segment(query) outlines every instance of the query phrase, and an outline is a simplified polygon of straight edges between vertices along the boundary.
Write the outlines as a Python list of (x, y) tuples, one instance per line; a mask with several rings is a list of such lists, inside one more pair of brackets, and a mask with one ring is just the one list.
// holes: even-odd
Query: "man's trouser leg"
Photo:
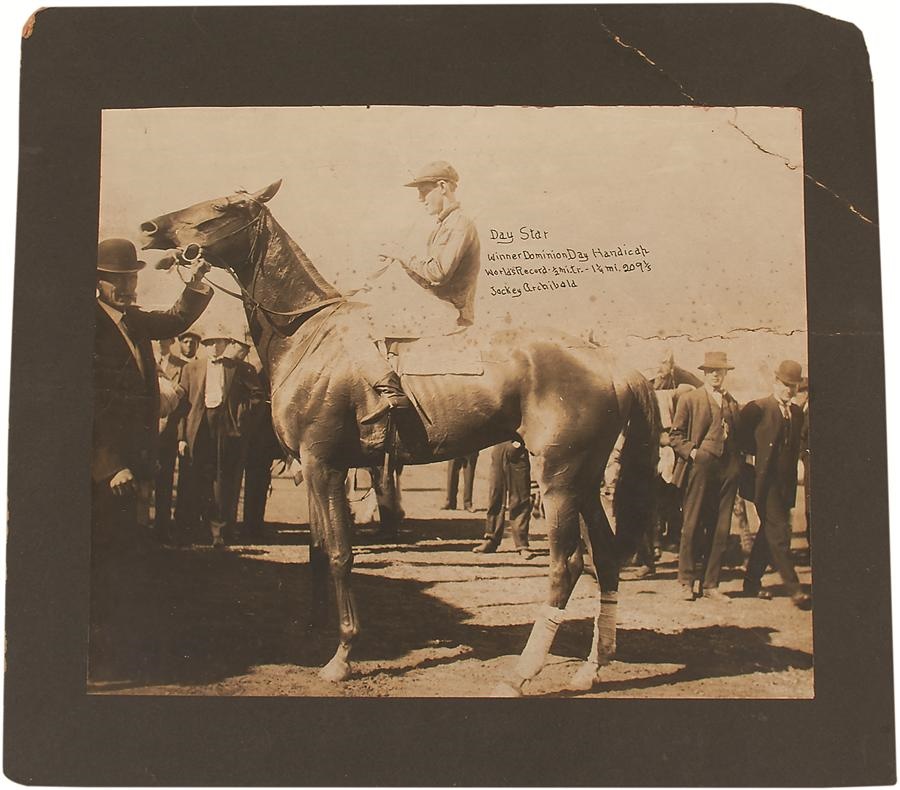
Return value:
[(477, 451), (464, 458), (463, 487), (463, 505), (464, 509), (471, 511), (473, 507), (473, 494), (475, 474), (475, 470), (479, 453)]
[(702, 529), (701, 522), (709, 477), (711, 473), (709, 466), (717, 460), (707, 453), (700, 451), (695, 461), (690, 462), (685, 487), (683, 505), (683, 523), (680, 540), (679, 553), (678, 580), (681, 584), (690, 586), (693, 582), (695, 574), (695, 538)]
[(159, 470), (155, 482), (155, 509), (154, 522), (158, 537), (163, 540), (168, 536), (171, 520), (174, 470), (177, 453), (177, 436), (169, 435), (168, 425), (167, 428), (160, 437), (159, 452)]
[(739, 483), (740, 459), (736, 452), (727, 451), (718, 461), (718, 491), (710, 492), (717, 495), (714, 527), (708, 556), (706, 562), (703, 585), (706, 590), (718, 587), (723, 555), (726, 550), (732, 522), (734, 503)]
[(265, 455), (256, 455), (247, 459), (245, 475), (243, 512), (243, 528), (250, 534), (261, 533), (263, 528), (268, 494), (271, 483), (271, 460)]
[(521, 457), (510, 459), (507, 465), (507, 473), (509, 505), (509, 515), (510, 525), (516, 548), (529, 547), (529, 530), (531, 510), (530, 491), (530, 462), (527, 452), (522, 452)]
[(112, 493), (107, 480), (92, 486), (92, 512), (90, 602), (89, 673), (91, 680), (107, 679), (127, 672), (133, 661), (141, 659), (135, 645), (146, 623), (137, 619), (138, 612), (152, 603), (146, 601), (150, 539), (149, 529), (139, 526), (137, 516), (137, 498), (132, 491), (119, 496)]
[(748, 567), (747, 576), (759, 582), (769, 562), (778, 572), (789, 595), (799, 592), (801, 587), (790, 553), (790, 539), (791, 535), (790, 512), (777, 485), (769, 485), (764, 493), (764, 502), (757, 506), (761, 524), (754, 545), (754, 553), (757, 543), (762, 544), (757, 557), (751, 556), (751, 561)]
[(196, 490), (197, 516), (201, 529), (205, 531), (205, 537), (209, 535), (213, 527), (213, 521), (217, 519), (215, 489), (218, 463), (217, 432), (210, 424), (210, 417), (208, 413), (199, 427), (191, 459), (192, 481)]
[(462, 459), (458, 458), (454, 458), (447, 462), (447, 477), (445, 507), (448, 509), (456, 509), (458, 496), (458, 483), (459, 471)]
[(499, 546), (502, 539), (505, 523), (506, 498), (507, 493), (506, 456), (506, 443), (492, 447), (491, 453), (491, 469), (489, 485), (489, 499), (486, 518), (484, 539), (491, 541), (495, 547)]

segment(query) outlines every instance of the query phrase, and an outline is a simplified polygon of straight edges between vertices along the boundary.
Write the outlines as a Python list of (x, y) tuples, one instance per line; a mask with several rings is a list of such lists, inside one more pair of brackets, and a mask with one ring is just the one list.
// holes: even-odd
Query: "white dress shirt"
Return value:
[(207, 362), (207, 370), (205, 390), (205, 405), (207, 409), (217, 407), (222, 404), (224, 397), (225, 367), (222, 361), (222, 357), (215, 358), (211, 356)]

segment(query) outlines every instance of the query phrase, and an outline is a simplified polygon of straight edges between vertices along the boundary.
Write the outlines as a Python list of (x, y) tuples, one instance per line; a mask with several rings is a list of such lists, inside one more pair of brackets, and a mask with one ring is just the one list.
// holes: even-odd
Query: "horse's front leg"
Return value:
[(521, 696), (524, 684), (535, 677), (543, 667), (559, 626), (564, 618), (564, 609), (583, 570), (583, 559), (580, 539), (579, 510), (574, 492), (553, 485), (544, 496), (550, 551), (550, 566), (548, 598), (535, 621), (527, 643), (508, 681), (501, 682), (494, 690), (494, 696)]
[(334, 656), (319, 673), (321, 678), (334, 682), (345, 680), (351, 675), (350, 654), (353, 642), (359, 631), (359, 625), (350, 584), (350, 576), (353, 557), (350, 536), (350, 514), (345, 485), (347, 470), (332, 467), (308, 455), (304, 455), (306, 480), (319, 517), (319, 524), (335, 587), (337, 610), (339, 621), (340, 643)]

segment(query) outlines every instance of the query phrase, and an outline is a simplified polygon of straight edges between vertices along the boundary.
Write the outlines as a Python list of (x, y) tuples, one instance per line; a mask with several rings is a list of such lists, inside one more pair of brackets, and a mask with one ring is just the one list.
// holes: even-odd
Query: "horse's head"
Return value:
[(155, 249), (166, 250), (176, 248), (186, 250), (193, 245), (211, 253), (206, 257), (213, 266), (237, 267), (248, 258), (259, 230), (256, 222), (265, 210), (264, 204), (276, 194), (281, 184), (279, 180), (255, 193), (240, 191), (232, 195), (199, 203), (143, 222), (140, 228), (146, 239), (143, 249)]

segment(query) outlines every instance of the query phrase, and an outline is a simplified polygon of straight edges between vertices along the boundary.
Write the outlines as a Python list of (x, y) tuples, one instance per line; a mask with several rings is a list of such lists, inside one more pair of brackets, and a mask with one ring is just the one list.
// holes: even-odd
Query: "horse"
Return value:
[[(619, 564), (651, 522), (661, 420), (655, 396), (647, 380), (638, 371), (612, 372), (598, 345), (553, 331), (511, 328), (486, 333), (472, 326), (462, 333), (482, 350), (480, 375), (401, 376), (415, 408), (391, 411), (386, 420), (364, 425), (359, 419), (376, 405), (378, 396), (356, 371), (353, 352), (360, 335), (351, 330), (366, 308), (336, 291), (276, 220), (267, 205), (281, 186), (280, 180), (254, 193), (240, 191), (143, 221), (144, 249), (175, 250), (184, 257), (201, 253), (211, 266), (230, 272), (238, 290), (222, 289), (243, 301), (251, 334), (270, 383), (273, 427), (285, 450), (302, 460), (310, 504), (310, 564), (315, 586), (314, 607), (323, 605), (328, 570), (333, 579), (339, 624), (339, 645), (319, 674), (328, 681), (339, 682), (352, 676), (351, 651), (360, 626), (351, 586), (353, 556), (350, 515), (345, 483), (349, 468), (380, 466), (388, 455), (396, 464), (424, 464), (452, 459), (510, 439), (521, 438), (530, 453), (541, 458), (539, 481), (549, 541), (549, 588), (521, 655), (492, 691), (496, 696), (519, 696), (544, 665), (567, 603), (584, 567), (585, 547), (594, 566), (599, 587), (591, 649), (570, 683), (574, 689), (591, 689), (615, 653)], [(613, 531), (599, 498), (606, 462), (621, 432), (624, 436), (613, 516), (618, 528)]]

